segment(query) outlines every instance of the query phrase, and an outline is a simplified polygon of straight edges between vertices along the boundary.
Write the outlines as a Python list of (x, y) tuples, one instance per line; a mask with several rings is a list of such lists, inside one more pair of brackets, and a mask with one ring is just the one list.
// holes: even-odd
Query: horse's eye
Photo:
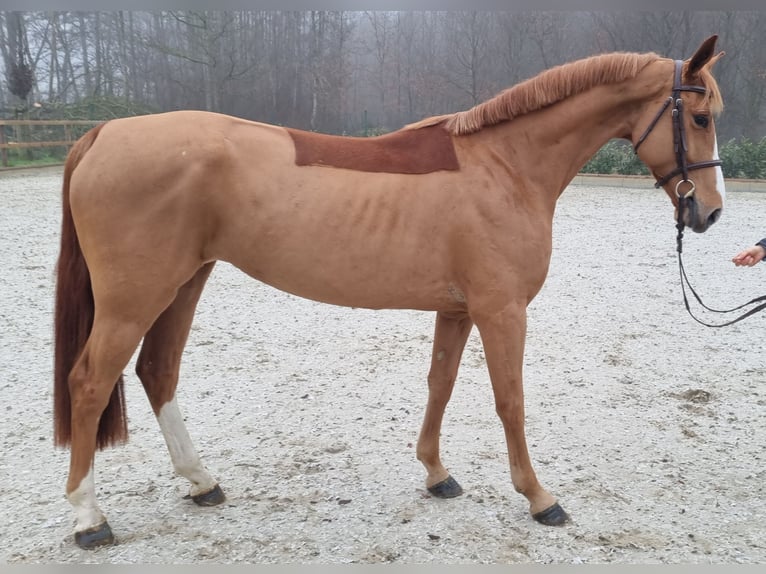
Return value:
[(703, 128), (707, 128), (709, 124), (709, 120), (708, 116), (699, 114), (693, 116), (693, 121), (694, 119), (695, 124)]

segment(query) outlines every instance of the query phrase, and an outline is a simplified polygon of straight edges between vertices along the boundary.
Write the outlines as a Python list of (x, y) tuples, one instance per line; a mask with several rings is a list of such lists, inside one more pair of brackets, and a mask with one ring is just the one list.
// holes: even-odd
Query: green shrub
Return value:
[(582, 169), (580, 173), (603, 174), (638, 175), (647, 175), (649, 172), (634, 152), (632, 146), (627, 142), (619, 140), (610, 140), (596, 153)]
[[(733, 139), (720, 146), (719, 153), (721, 159), (724, 178), (766, 179), (766, 137), (757, 143), (744, 138), (738, 141)], [(600, 174), (645, 175), (649, 173), (633, 151), (629, 143), (621, 140), (611, 140), (600, 149), (582, 169), (580, 173)]]
[(732, 139), (720, 147), (720, 156), (723, 163), (723, 172), (725, 177), (737, 178), (758, 179), (766, 178), (766, 137), (757, 143), (744, 138), (738, 142)]

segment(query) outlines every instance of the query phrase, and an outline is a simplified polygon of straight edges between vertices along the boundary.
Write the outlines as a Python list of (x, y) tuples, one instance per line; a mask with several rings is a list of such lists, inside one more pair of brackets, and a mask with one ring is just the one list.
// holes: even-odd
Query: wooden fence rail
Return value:
[(0, 119), (0, 153), (3, 167), (8, 167), (8, 150), (16, 150), (32, 148), (61, 147), (67, 149), (89, 128), (102, 122), (94, 120), (6, 120)]

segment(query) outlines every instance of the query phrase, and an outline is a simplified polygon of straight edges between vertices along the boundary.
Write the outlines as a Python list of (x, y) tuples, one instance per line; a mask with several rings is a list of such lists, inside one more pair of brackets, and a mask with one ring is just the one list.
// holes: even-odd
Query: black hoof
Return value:
[(569, 520), (569, 516), (558, 503), (553, 503), (555, 504), (538, 513), (531, 515), (535, 520), (540, 523), (547, 526), (559, 526), (564, 524)]
[(74, 537), (77, 545), (84, 549), (90, 549), (113, 544), (115, 540), (110, 527), (106, 521), (100, 525), (79, 532), (75, 532)]
[(448, 475), (448, 478), (427, 488), (428, 492), (432, 495), (439, 498), (452, 498), (463, 494), (463, 489), (455, 479)]
[(199, 494), (191, 497), (192, 499), (197, 505), (206, 507), (219, 505), (225, 501), (226, 499), (225, 495), (219, 485), (216, 485), (213, 489), (205, 493)]

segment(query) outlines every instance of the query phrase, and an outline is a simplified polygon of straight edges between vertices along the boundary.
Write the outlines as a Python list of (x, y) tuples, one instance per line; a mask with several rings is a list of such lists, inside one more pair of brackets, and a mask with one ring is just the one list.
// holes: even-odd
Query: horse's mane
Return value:
[[(599, 85), (616, 83), (636, 77), (645, 66), (661, 58), (655, 53), (636, 54), (619, 52), (593, 56), (549, 69), (504, 91), (492, 98), (467, 110), (445, 115), (431, 117), (409, 125), (403, 129), (416, 129), (444, 122), (446, 129), (454, 135), (464, 135), (476, 132), (487, 126), (494, 125), (543, 108)], [(714, 113), (718, 113), (723, 106), (717, 83), (706, 65), (702, 72), (701, 78), (706, 88)]]

